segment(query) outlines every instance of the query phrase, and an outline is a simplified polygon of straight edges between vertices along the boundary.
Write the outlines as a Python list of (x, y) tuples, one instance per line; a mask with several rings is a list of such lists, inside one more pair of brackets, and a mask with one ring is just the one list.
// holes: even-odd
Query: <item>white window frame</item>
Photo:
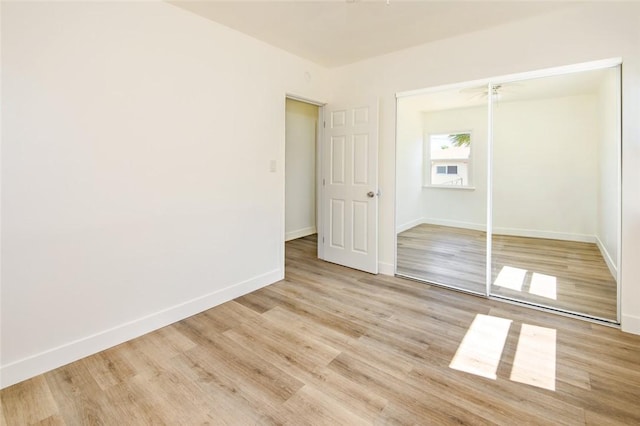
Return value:
[[(458, 175), (457, 174), (458, 165), (435, 165), (436, 169), (436, 174), (443, 174), (445, 175), (454, 174)], [(449, 169), (455, 167), (456, 169), (456, 173), (449, 173)], [(441, 173), (437, 170), (440, 168), (444, 168), (444, 173)]]
[[(475, 190), (473, 177), (474, 165), (474, 132), (471, 130), (456, 130), (454, 131), (446, 131), (425, 133), (423, 144), (423, 187), (432, 188), (438, 188), (458, 190)], [(460, 134), (462, 133), (467, 133), (470, 135), (471, 143), (469, 147), (470, 149), (467, 167), (467, 185), (457, 185), (433, 184), (431, 179), (433, 166), (437, 167), (442, 166), (449, 168), (450, 164), (432, 165), (431, 154), (431, 137), (436, 135), (455, 134)]]

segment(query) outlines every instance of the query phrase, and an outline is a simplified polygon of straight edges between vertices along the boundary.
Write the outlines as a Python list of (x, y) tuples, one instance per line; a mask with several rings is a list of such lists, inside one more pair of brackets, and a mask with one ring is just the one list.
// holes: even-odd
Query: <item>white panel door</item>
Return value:
[(352, 106), (340, 106), (326, 105), (325, 110), (325, 128), (322, 152), (323, 158), (323, 179), (322, 212), (323, 230), (320, 242), (323, 246), (324, 260), (375, 274), (378, 270), (378, 175), (377, 171), (378, 135), (378, 104), (376, 100)]

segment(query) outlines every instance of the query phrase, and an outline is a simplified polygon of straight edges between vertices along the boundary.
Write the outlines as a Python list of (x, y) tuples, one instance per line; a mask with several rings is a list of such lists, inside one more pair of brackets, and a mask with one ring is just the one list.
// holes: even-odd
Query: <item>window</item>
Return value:
[(425, 185), (430, 186), (443, 186), (470, 187), (471, 151), (471, 132), (454, 132), (456, 133), (432, 134), (428, 135), (425, 144)]
[(436, 173), (439, 174), (450, 174), (457, 175), (458, 171), (458, 166), (456, 165), (447, 165), (445, 166), (436, 166)]

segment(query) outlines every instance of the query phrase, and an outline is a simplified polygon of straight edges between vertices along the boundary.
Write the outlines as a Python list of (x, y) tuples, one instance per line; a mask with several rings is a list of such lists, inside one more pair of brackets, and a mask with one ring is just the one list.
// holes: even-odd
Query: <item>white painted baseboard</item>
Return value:
[(395, 274), (395, 265), (391, 263), (382, 262), (378, 262), (378, 268), (379, 274), (394, 276)]
[(396, 232), (399, 233), (403, 232), (412, 228), (418, 225), (425, 223), (423, 218), (419, 218), (414, 220), (398, 226)]
[(423, 218), (421, 223), (459, 228), (463, 228), (476, 230), (481, 231), (486, 231), (486, 224), (481, 224), (459, 221), (445, 219), (427, 218)]
[(595, 237), (596, 243), (601, 253), (601, 254), (605, 261), (613, 277), (617, 279), (617, 268), (613, 260), (600, 239), (597, 236)]
[(179, 304), (163, 310), (74, 341), (62, 345), (0, 367), (0, 388), (6, 387), (59, 367), (114, 346), (163, 327), (276, 282), (284, 278), (283, 270), (277, 269), (191, 300)]
[(299, 238), (314, 234), (317, 232), (316, 228), (314, 225), (313, 227), (309, 227), (293, 231), (287, 232), (285, 234), (285, 241), (288, 241)]
[[(552, 239), (570, 241), (596, 243), (596, 237), (592, 235), (565, 233), (549, 231), (514, 228), (494, 227), (493, 234), (526, 237)], [(421, 222), (413, 225), (416, 226), (420, 223), (469, 229), (481, 231), (486, 231), (486, 225), (474, 223), (443, 219), (423, 218)]]
[(507, 228), (493, 227), (493, 234), (500, 235), (527, 237), (559, 240), (566, 241), (582, 242), (595, 243), (596, 238), (592, 235), (579, 234), (565, 233), (552, 231), (536, 230), (512, 228)]
[(636, 316), (622, 314), (621, 319), (621, 330), (624, 332), (640, 335), (640, 317)]

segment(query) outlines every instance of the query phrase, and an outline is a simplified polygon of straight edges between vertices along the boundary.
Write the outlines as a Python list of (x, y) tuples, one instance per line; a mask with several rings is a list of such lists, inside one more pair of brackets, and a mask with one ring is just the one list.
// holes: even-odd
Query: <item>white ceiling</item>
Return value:
[(331, 67), (339, 66), (421, 44), (479, 30), (549, 12), (576, 3), (556, 1), (417, 1), (395, 0), (362, 1), (358, 0), (326, 1), (252, 1), (174, 0), (169, 3), (192, 12), (324, 66)]

